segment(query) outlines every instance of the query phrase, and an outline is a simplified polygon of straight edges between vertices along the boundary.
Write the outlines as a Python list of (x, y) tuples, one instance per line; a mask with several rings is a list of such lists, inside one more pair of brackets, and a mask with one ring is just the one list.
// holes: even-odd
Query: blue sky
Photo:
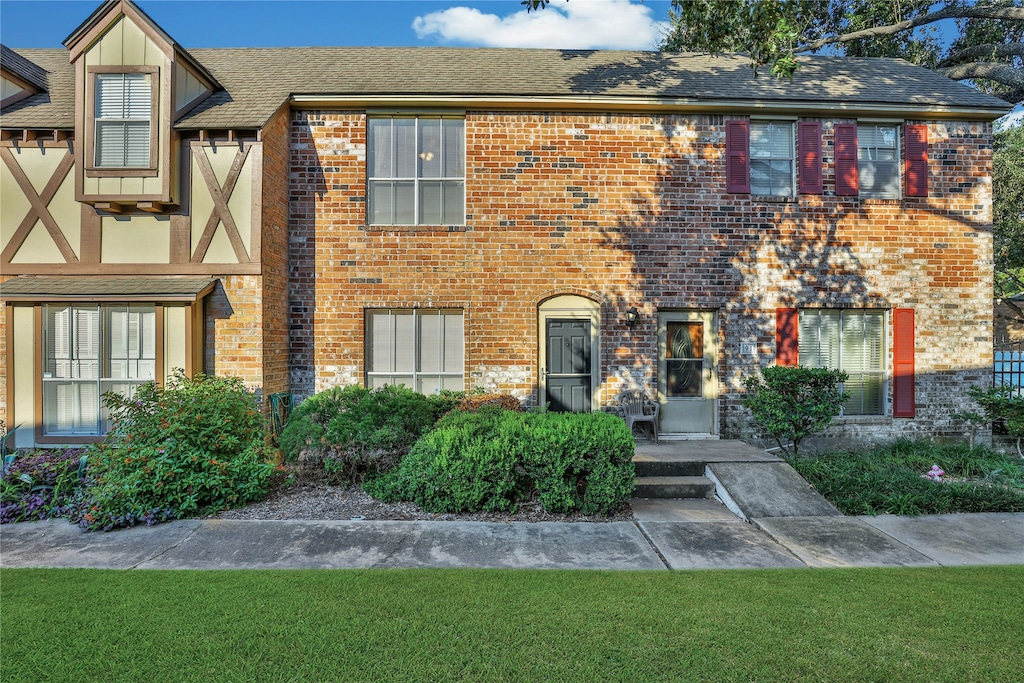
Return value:
[[(669, 0), (554, 0), (547, 10), (528, 13), (516, 0), (140, 0), (136, 3), (183, 47), (341, 46), (346, 45), (392, 46), (429, 46), (434, 45), (573, 48), (654, 49), (671, 6)], [(100, 0), (0, 0), (0, 41), (10, 47), (59, 47), (64, 39), (100, 5)]]

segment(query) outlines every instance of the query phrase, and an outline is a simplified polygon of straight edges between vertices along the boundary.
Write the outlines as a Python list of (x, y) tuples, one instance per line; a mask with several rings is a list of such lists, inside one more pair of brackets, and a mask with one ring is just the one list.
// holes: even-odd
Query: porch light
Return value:
[(628, 328), (632, 328), (634, 324), (640, 317), (640, 313), (634, 305), (625, 312), (625, 316), (626, 324)]

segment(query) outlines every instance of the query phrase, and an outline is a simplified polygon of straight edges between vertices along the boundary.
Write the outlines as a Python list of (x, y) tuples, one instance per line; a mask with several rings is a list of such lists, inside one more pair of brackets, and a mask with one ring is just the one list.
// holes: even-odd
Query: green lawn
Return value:
[(1024, 636), (1023, 567), (679, 572), (588, 572), (464, 570), (222, 571), (3, 570), (0, 574), (0, 677), (5, 683), (53, 681), (474, 681), (789, 681), (1020, 681)]

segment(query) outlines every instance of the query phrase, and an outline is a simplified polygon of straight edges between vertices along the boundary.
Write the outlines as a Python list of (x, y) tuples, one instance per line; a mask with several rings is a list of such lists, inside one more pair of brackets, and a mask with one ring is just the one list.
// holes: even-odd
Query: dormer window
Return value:
[(153, 150), (153, 138), (152, 129), (154, 102), (153, 73), (95, 73), (95, 168), (152, 168)]

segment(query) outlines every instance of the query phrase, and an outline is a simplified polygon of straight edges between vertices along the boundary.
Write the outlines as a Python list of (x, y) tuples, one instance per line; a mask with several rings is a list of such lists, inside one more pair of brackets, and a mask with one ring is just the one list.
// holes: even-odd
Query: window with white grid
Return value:
[(755, 195), (776, 196), (794, 196), (794, 153), (793, 126), (792, 122), (764, 122), (752, 121), (750, 125), (750, 193)]
[(100, 436), (108, 431), (108, 419), (102, 406), (102, 395), (107, 392), (116, 392), (131, 397), (139, 385), (156, 377), (156, 307), (141, 305), (95, 305), (53, 304), (44, 307), (43, 324), (44, 353), (42, 382), (44, 436)]
[(95, 79), (95, 166), (105, 168), (149, 168), (151, 163), (151, 124), (153, 96), (151, 73), (97, 73)]
[(368, 119), (367, 186), (367, 222), (372, 225), (463, 225), (465, 220), (465, 121), (461, 118), (419, 116), (415, 117), (373, 117)]
[(899, 146), (898, 125), (879, 125), (859, 124), (857, 128), (859, 191), (860, 196), (867, 197), (899, 199), (901, 188), (899, 166), (900, 151)]
[(388, 385), (402, 385), (424, 394), (434, 393), (441, 390), (462, 390), (464, 386), (464, 324), (462, 311), (450, 309), (372, 309), (366, 311), (366, 387), (373, 388)]

